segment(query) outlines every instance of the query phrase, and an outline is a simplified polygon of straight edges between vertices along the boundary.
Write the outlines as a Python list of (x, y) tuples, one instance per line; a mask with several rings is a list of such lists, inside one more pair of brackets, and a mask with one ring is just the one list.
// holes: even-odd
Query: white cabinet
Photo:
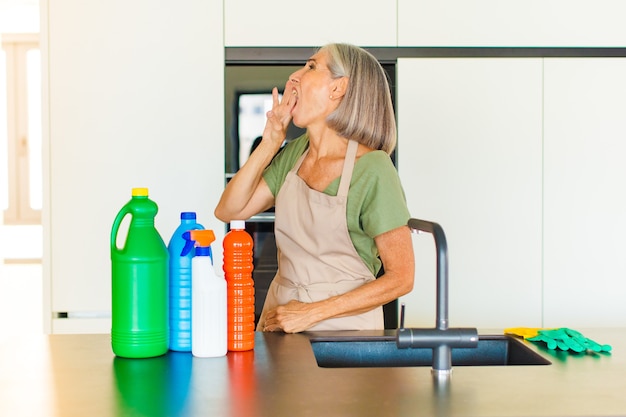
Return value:
[(626, 102), (626, 58), (597, 58), (593, 59), (545, 59), (544, 188), (544, 274), (545, 326), (623, 326), (626, 322), (626, 261)]
[(626, 26), (623, 22), (623, 18), (626, 14), (626, 3), (620, 0), (597, 0), (592, 2), (585, 0), (529, 0), (522, 2), (515, 2), (496, 0), (455, 0), (439, 1), (417, 0), (398, 0), (398, 46), (446, 47), (450, 46), (505, 47), (621, 47), (626, 44)]
[[(110, 255), (109, 238), (112, 223), (119, 209), (129, 200), (132, 187), (149, 187), (151, 197), (160, 205), (156, 225), (166, 243), (178, 223), (180, 211), (197, 211), (199, 220), (208, 228), (214, 228), (220, 242), (225, 226), (215, 221), (213, 211), (223, 188), (224, 153), (222, 2), (191, 0), (183, 7), (177, 2), (156, 3), (147, 0), (133, 1), (84, 2), (79, 0), (43, 1), (42, 50), (45, 56), (44, 81), (45, 108), (44, 133), (44, 194), (44, 289), (46, 296), (44, 307), (46, 329), (52, 332), (108, 332), (110, 328)], [(69, 318), (58, 318), (66, 312)]]
[[(398, 165), (412, 217), (438, 222), (446, 233), (449, 253), (450, 303), (450, 325), (455, 326), (504, 327), (515, 325), (539, 325), (541, 318), (541, 276), (542, 242), (541, 230), (542, 59), (452, 59), (401, 59), (398, 63)], [(434, 322), (435, 266), (434, 243), (430, 235), (417, 235), (414, 239), (416, 250), (416, 278), (414, 290), (402, 299), (407, 309), (407, 325), (432, 326)]]
[(318, 0), (314, 2), (309, 1), (277, 0), (269, 2), (242, 0), (229, 0), (224, 3), (225, 47), (243, 46), (280, 47), (302, 46), (307, 47), (318, 47), (328, 43), (341, 42), (351, 43), (363, 46), (396, 46), (397, 27), (396, 0)]
[[(559, 327), (624, 326), (625, 318), (626, 234), (626, 123), (626, 58), (547, 59), (405, 59), (398, 64), (399, 171), (405, 186), (412, 216), (440, 222), (447, 234), (450, 253), (451, 324), (484, 327), (533, 326)], [(416, 236), (417, 272), (415, 290), (402, 300), (407, 303), (409, 321), (419, 325), (431, 324), (434, 319), (434, 254), (432, 239)]]

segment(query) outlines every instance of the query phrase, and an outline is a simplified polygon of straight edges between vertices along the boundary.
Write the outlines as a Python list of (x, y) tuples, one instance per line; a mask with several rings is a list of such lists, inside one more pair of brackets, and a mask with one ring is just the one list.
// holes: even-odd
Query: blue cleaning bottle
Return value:
[(170, 337), (169, 349), (174, 351), (191, 352), (192, 310), (192, 259), (194, 255), (193, 250), (181, 257), (186, 242), (182, 234), (191, 230), (204, 230), (203, 226), (196, 222), (196, 212), (182, 212), (180, 216), (181, 222), (173, 234), (168, 245), (169, 257), (169, 319)]

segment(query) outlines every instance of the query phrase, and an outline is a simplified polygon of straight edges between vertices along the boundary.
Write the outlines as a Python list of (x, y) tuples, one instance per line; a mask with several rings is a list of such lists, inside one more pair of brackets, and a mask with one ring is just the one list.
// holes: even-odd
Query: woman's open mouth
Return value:
[(297, 106), (298, 102), (298, 97), (299, 99), (298, 93), (295, 89), (293, 90), (292, 91), (292, 96), (293, 96), (292, 100), (294, 100), (292, 109), (291, 110), (292, 113), (294, 109)]

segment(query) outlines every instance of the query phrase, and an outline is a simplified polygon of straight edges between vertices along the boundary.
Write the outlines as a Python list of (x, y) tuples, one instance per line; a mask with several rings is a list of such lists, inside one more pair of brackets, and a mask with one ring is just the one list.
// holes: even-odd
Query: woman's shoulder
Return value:
[(401, 189), (399, 174), (389, 154), (380, 150), (374, 150), (362, 155), (357, 161), (354, 168), (354, 174), (352, 180), (352, 184), (362, 186), (370, 190), (383, 188), (385, 192), (395, 192)]
[(395, 171), (395, 167), (391, 159), (390, 155), (385, 152), (381, 150), (373, 150), (364, 154), (358, 159), (356, 164), (355, 169), (368, 170), (380, 172), (386, 172), (390, 169)]

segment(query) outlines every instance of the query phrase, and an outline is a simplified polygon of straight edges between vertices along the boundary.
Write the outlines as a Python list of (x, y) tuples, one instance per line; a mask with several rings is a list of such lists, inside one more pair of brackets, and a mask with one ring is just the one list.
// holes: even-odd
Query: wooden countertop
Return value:
[(171, 352), (161, 357), (149, 359), (121, 359), (112, 354), (109, 335), (56, 335), (18, 338), (0, 343), (0, 416), (207, 416), (251, 417), (310, 416), (386, 416), (603, 416), (626, 415), (626, 329), (580, 329), (587, 337), (613, 346), (612, 354), (572, 354), (548, 351), (526, 342), (553, 363), (549, 366), (455, 367), (448, 385), (434, 382), (428, 367), (400, 368), (318, 368), (306, 334), (289, 335), (257, 332), (255, 351), (230, 353), (224, 358), (195, 359), (191, 354)]

